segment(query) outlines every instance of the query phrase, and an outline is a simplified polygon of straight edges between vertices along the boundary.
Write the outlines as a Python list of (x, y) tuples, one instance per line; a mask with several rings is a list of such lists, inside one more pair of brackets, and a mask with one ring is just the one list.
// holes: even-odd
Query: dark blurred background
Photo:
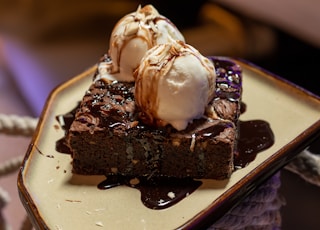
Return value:
[[(126, 14), (136, 10), (139, 4), (152, 3), (162, 15), (166, 16), (181, 30), (187, 41), (205, 55), (229, 56), (248, 60), (320, 96), (319, 71), (317, 67), (320, 57), (320, 43), (319, 16), (320, 2), (311, 0), (301, 1), (283, 1), (271, 0), (262, 2), (253, 0), (177, 1), (163, 0), (159, 1), (107, 0), (72, 0), (68, 1), (58, 0), (53, 1), (19, 0), (0, 0), (0, 113), (13, 113), (23, 115), (38, 116), (49, 93), (56, 86), (80, 73), (97, 62), (101, 56), (108, 51), (110, 33), (115, 23)], [(309, 214), (318, 212), (317, 208), (320, 207), (319, 188), (306, 182), (289, 172), (283, 171), (281, 191), (287, 199), (287, 204), (283, 209), (283, 229), (319, 229), (320, 221)], [(24, 210), (17, 200), (7, 210), (7, 216), (15, 225), (19, 215), (24, 215)], [(12, 187), (15, 194), (15, 179), (5, 182)], [(12, 151), (17, 151), (17, 147), (4, 146)]]

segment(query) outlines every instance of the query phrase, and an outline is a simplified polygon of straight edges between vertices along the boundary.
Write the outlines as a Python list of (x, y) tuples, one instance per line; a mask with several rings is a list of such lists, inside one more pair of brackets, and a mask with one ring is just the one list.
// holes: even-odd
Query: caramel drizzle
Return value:
[[(159, 14), (157, 10), (151, 5), (148, 5), (144, 7), (139, 6), (136, 12), (130, 14), (125, 17), (118, 22), (115, 27), (116, 29), (122, 22), (126, 25), (124, 29), (123, 33), (117, 34), (116, 31), (113, 31), (111, 36), (114, 37), (114, 41), (110, 45), (115, 48), (117, 55), (116, 59), (113, 57), (112, 73), (119, 73), (120, 69), (120, 59), (124, 48), (130, 40), (138, 38), (144, 41), (149, 49), (156, 45), (157, 41), (156, 41), (158, 33), (157, 22), (161, 20), (165, 21), (173, 27), (176, 28), (176, 27), (170, 20), (163, 16)], [(109, 49), (109, 54), (111, 57), (111, 53)], [(138, 35), (139, 30), (142, 32)]]
[[(209, 72), (215, 73), (214, 67), (210, 68), (209, 60), (201, 56), (198, 51), (181, 41), (173, 41), (169, 44), (163, 44), (147, 52), (146, 57), (150, 57), (147, 59), (143, 59), (140, 65), (134, 73), (135, 83), (135, 92), (136, 104), (140, 107), (143, 112), (143, 119), (147, 124), (159, 126), (163, 126), (167, 124), (166, 122), (158, 118), (157, 112), (159, 107), (158, 90), (159, 81), (161, 77), (165, 77), (172, 67), (176, 58), (188, 55), (192, 55), (196, 57), (204, 68)], [(211, 81), (208, 76), (209, 93), (215, 91), (215, 81)], [(208, 98), (208, 105), (214, 96), (214, 93), (212, 93)], [(153, 55), (148, 55), (151, 51)], [(141, 80), (144, 78), (150, 78), (148, 79)]]

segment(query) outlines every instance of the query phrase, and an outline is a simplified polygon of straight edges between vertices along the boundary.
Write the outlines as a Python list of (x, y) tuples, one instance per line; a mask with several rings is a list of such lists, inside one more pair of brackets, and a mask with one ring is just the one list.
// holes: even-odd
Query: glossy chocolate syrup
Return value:
[[(136, 182), (132, 183), (133, 179), (120, 176), (108, 176), (105, 181), (101, 182), (98, 186), (99, 189), (110, 189), (117, 186), (123, 185), (138, 189), (141, 193), (141, 202), (147, 207), (153, 209), (162, 209), (167, 208), (175, 204), (196, 190), (202, 183), (200, 180), (189, 178), (182, 179), (174, 178), (144, 178), (146, 177), (135, 178)], [(239, 129), (237, 150), (234, 154), (234, 162), (235, 170), (244, 167), (254, 160), (257, 154), (273, 145), (274, 141), (273, 133), (267, 121), (260, 120), (252, 120), (248, 121), (239, 121), (238, 127)], [(225, 60), (219, 60), (211, 58), (215, 65), (218, 77), (217, 84), (218, 89), (216, 93), (218, 97), (239, 102), (241, 97), (238, 88), (242, 86), (238, 83), (241, 72), (240, 68), (229, 61)], [(69, 129), (74, 118), (76, 108), (74, 110), (64, 115), (61, 115), (64, 120), (63, 128), (66, 133)], [(56, 146), (57, 151), (64, 153), (71, 153), (64, 138), (57, 141)], [(91, 112), (99, 112), (94, 109), (95, 105), (99, 104), (100, 98), (95, 98), (95, 101), (91, 103), (92, 108)], [(246, 105), (241, 102), (241, 113), (245, 113)], [(125, 119), (131, 120), (123, 114)], [(114, 105), (120, 102), (114, 101)], [(218, 90), (223, 87), (225, 90)], [(224, 87), (228, 87), (226, 91)], [(99, 124), (102, 125), (109, 125), (107, 124)]]
[[(97, 185), (99, 189), (110, 189), (117, 186), (124, 185), (137, 189), (141, 192), (141, 202), (147, 207), (153, 209), (165, 209), (177, 203), (197, 189), (202, 183), (200, 180), (196, 180), (189, 178), (182, 179), (168, 178), (162, 178), (158, 179), (154, 178), (149, 179), (142, 177), (138, 179), (140, 183), (131, 183), (131, 178), (129, 178), (118, 176), (108, 176), (106, 180)], [(274, 141), (274, 135), (268, 123), (262, 120), (251, 120), (247, 121), (239, 121), (239, 136), (237, 150), (234, 160), (235, 170), (244, 167), (254, 160), (257, 154), (273, 145)], [(57, 151), (65, 153), (70, 153), (69, 149), (65, 144), (64, 138), (57, 142)], [(72, 122), (74, 115), (74, 111), (65, 115), (65, 122), (64, 129), (68, 130)]]
[(270, 126), (266, 121), (260, 120), (250, 120), (248, 121), (239, 121), (239, 133), (240, 133), (238, 141), (237, 151), (234, 156), (234, 164), (235, 168), (242, 168), (254, 160), (257, 154), (258, 153), (270, 147), (274, 144), (274, 136)]
[[(173, 178), (145, 178), (147, 177), (133, 178), (133, 179), (125, 177), (119, 176), (108, 176), (106, 180), (100, 183), (98, 186), (99, 189), (109, 189), (121, 185), (125, 185), (134, 188), (138, 189), (141, 193), (141, 200), (143, 204), (147, 207), (151, 209), (164, 209), (169, 207), (177, 203), (186, 197), (197, 189), (202, 183), (200, 180), (194, 180), (190, 178), (179, 178), (181, 179)], [(133, 180), (135, 182), (130, 182)]]

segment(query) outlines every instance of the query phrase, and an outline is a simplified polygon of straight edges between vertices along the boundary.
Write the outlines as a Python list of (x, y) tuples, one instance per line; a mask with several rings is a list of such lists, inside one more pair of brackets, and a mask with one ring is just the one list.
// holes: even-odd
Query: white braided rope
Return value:
[(310, 183), (315, 185), (320, 186), (320, 155), (316, 154), (314, 154), (307, 149), (304, 150), (288, 164), (285, 168), (286, 169), (298, 175), (306, 181)]
[(0, 187), (0, 211), (10, 200), (10, 198), (7, 192)]
[[(5, 162), (0, 165), (0, 177), (3, 176), (7, 175), (16, 171), (16, 170), (20, 168), (23, 158), (23, 156), (19, 156)], [(5, 230), (10, 229), (10, 227), (5, 221), (5, 220), (2, 215), (1, 211), (8, 202), (10, 201), (10, 197), (8, 193), (0, 187), (0, 230)]]
[(31, 136), (34, 132), (35, 129), (38, 122), (38, 119), (26, 116), (20, 117), (22, 116), (0, 114), (0, 133), (2, 133), (10, 135), (14, 135)]
[(3, 163), (1, 163), (0, 168), (0, 177), (14, 172), (20, 168), (23, 158), (23, 156), (20, 156), (13, 158)]
[(10, 198), (7, 192), (0, 187), (0, 230), (5, 230), (10, 229), (10, 228), (6, 222), (3, 216), (1, 211), (10, 200)]
[[(0, 132), (8, 135), (25, 136), (32, 136), (38, 123), (38, 119), (25, 116), (23, 117), (15, 115), (10, 115), (0, 114)], [(7, 175), (14, 172), (20, 168), (24, 156), (19, 156), (9, 160), (5, 162), (0, 165), (0, 177)], [(7, 230), (11, 229), (9, 225), (6, 222), (3, 216), (1, 211), (4, 207), (10, 200), (8, 193), (0, 187), (0, 230)], [(22, 226), (22, 229), (28, 230), (33, 228), (32, 227), (27, 217)]]

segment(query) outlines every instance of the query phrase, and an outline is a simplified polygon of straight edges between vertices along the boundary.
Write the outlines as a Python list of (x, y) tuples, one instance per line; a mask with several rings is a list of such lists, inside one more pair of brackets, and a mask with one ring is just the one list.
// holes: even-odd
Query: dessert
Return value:
[(218, 67), (216, 95), (211, 101), (211, 105), (207, 112), (217, 117), (216, 119), (203, 117), (195, 120), (184, 130), (178, 131), (169, 125), (160, 128), (144, 124), (136, 118), (139, 111), (134, 111), (134, 84), (129, 82), (113, 82), (109, 85), (103, 80), (97, 80), (86, 93), (69, 131), (68, 137), (73, 159), (73, 172), (81, 174), (96, 174), (111, 175), (118, 174), (130, 176), (165, 176), (222, 179), (228, 178), (233, 170), (233, 154), (235, 150), (237, 134), (237, 121), (240, 113), (241, 79), (239, 67), (231, 62), (212, 58)]
[[(143, 24), (147, 21), (152, 31), (152, 36), (148, 33), (141, 38), (139, 30), (129, 30), (131, 38), (127, 37), (117, 42), (111, 41), (110, 50), (100, 61), (92, 84), (83, 97), (67, 135), (68, 144), (72, 154), (73, 173), (91, 175), (119, 175), (127, 177), (154, 177), (193, 178), (226, 179), (230, 176), (234, 169), (234, 153), (236, 152), (242, 88), (241, 70), (238, 65), (225, 59), (211, 57), (207, 59), (191, 46), (185, 43), (183, 38), (171, 22), (158, 14), (152, 6), (147, 6), (128, 16), (138, 19)], [(122, 37), (121, 33), (127, 35), (126, 28), (128, 28), (126, 19), (122, 19), (116, 26), (112, 34), (118, 34), (116, 40)], [(127, 44), (133, 41), (139, 48), (139, 55), (133, 58), (126, 52), (132, 52), (132, 46)], [(164, 24), (160, 26), (156, 26), (159, 16)], [(169, 35), (164, 39), (156, 40), (163, 35)]]

